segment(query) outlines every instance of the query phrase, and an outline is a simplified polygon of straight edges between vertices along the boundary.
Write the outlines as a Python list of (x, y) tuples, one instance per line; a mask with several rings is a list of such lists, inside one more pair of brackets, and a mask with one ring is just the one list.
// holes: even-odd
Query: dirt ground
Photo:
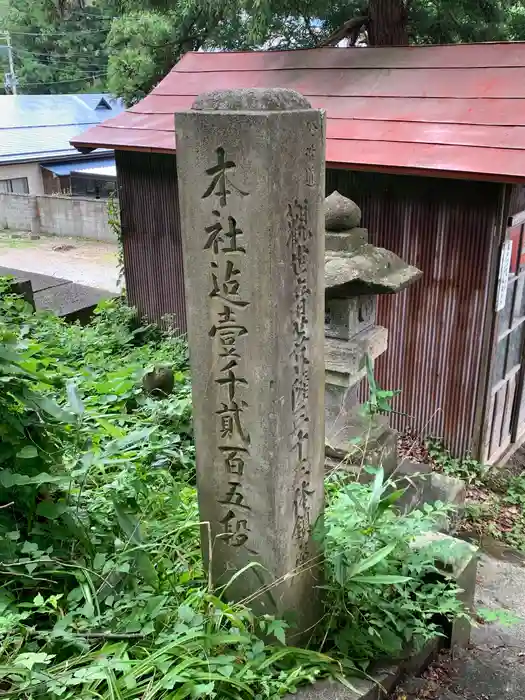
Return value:
[(119, 291), (118, 279), (118, 253), (116, 244), (70, 238), (42, 237), (37, 240), (31, 240), (26, 232), (2, 231), (0, 235), (0, 266), (15, 268), (25, 271), (39, 273), (69, 280), (76, 283), (115, 292)]

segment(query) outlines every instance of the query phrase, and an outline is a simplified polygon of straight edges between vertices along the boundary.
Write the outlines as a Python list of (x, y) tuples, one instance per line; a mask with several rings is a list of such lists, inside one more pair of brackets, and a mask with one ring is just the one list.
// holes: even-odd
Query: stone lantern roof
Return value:
[(366, 242), (367, 233), (365, 229), (359, 228), (361, 219), (361, 211), (355, 203), (335, 191), (325, 201), (326, 252), (325, 257), (325, 298), (345, 298), (363, 295), (397, 293), (418, 279), (423, 273), (417, 268), (407, 264), (394, 253), (383, 248), (377, 247)]

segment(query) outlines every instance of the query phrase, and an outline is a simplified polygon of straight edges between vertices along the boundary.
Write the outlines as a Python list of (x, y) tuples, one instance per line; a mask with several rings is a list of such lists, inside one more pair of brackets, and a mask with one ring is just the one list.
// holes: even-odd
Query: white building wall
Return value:
[(22, 164), (0, 165), (0, 180), (19, 178), (26, 177), (28, 180), (29, 194), (34, 195), (40, 195), (44, 194), (44, 188), (42, 175), (40, 165), (37, 163), (26, 163)]

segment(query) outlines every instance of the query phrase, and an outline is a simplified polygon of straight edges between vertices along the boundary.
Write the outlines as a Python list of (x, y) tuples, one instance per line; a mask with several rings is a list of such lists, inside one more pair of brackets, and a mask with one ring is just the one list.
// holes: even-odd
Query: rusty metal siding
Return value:
[(173, 315), (176, 328), (182, 333), (186, 333), (186, 317), (182, 245), (175, 155), (116, 151), (116, 159), (126, 275), (126, 285), (129, 303), (149, 320), (159, 322), (168, 314)]
[(513, 216), (525, 210), (525, 186), (521, 185), (514, 185), (511, 189), (509, 203), (509, 216)]
[(406, 261), (424, 270), (423, 278), (412, 287), (397, 295), (380, 297), (378, 305), (378, 323), (389, 329), (389, 348), (376, 364), (377, 379), (382, 387), (403, 390), (393, 405), (398, 414), (392, 415), (392, 425), (399, 430), (413, 430), (420, 434), (441, 435), (454, 454), (463, 454), (476, 446), (479, 436), (473, 435), (483, 341), (483, 333), (489, 288), (491, 242), (497, 215), (499, 186), (494, 184), (394, 176), (372, 173), (354, 173), (342, 170), (329, 170), (327, 174), (327, 194), (336, 189), (355, 200), (363, 209), (363, 224), (369, 229), (370, 242), (394, 251)]

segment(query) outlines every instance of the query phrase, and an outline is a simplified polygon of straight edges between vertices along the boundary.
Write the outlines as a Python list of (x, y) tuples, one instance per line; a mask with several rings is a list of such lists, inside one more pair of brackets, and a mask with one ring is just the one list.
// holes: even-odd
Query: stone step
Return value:
[[(441, 668), (441, 673), (434, 672), (427, 676), (406, 678), (392, 695), (390, 700), (418, 700), (422, 698), (436, 700), (522, 700), (525, 696), (525, 659), (518, 655), (523, 652), (511, 653), (508, 646), (498, 650), (480, 647), (475, 647), (455, 654), (456, 658), (449, 661), (441, 659), (436, 668)], [(518, 650), (523, 648), (519, 639), (515, 639), (512, 648)]]
[[(522, 700), (525, 696), (525, 658), (521, 659), (513, 657), (505, 661), (503, 655), (496, 655), (491, 651), (485, 651), (474, 649), (454, 663), (454, 674), (449, 689), (461, 698), (466, 697), (483, 698), (483, 700)], [(449, 700), (447, 697), (441, 700)]]

